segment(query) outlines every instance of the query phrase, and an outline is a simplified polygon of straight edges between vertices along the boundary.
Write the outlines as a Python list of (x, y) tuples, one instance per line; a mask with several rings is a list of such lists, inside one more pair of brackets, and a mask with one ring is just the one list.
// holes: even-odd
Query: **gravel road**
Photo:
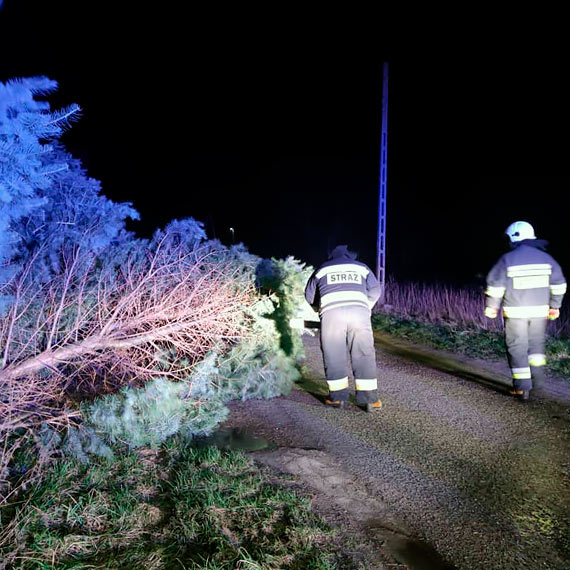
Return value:
[[(491, 364), (457, 358), (393, 343), (387, 337), (377, 336), (379, 392), (383, 405), (381, 413), (368, 414), (353, 405), (343, 410), (328, 409), (321, 403), (326, 391), (318, 336), (304, 338), (306, 353), (304, 381), (287, 397), (232, 403), (228, 426), (245, 427), (270, 441), (278, 450), (256, 452), (258, 460), (300, 475), (313, 489), (333, 499), (344, 512), (370, 531), (378, 531), (378, 568), (485, 570), (570, 568), (570, 391), (564, 382), (548, 379), (542, 391), (526, 404), (507, 396), (508, 372), (504, 363)], [(434, 552), (418, 550), (418, 544), (433, 548)], [(405, 537), (419, 541), (403, 544)]]

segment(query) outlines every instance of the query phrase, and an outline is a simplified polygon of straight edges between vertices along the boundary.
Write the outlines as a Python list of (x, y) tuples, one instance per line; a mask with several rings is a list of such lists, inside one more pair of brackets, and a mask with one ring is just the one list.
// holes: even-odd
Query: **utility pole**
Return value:
[(378, 215), (377, 257), (377, 277), (381, 287), (381, 292), (380, 303), (384, 303), (385, 299), (386, 265), (386, 195), (387, 169), (387, 149), (388, 117), (388, 63), (384, 62), (383, 67), (382, 94), (382, 109), (381, 128), (380, 151), (379, 190)]

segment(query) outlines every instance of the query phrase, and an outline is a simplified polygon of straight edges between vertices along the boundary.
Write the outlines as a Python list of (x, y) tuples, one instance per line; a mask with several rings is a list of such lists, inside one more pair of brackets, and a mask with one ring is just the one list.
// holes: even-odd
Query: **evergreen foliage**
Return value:
[(120, 394), (112, 394), (96, 400), (93, 404), (84, 407), (84, 417), (96, 430), (113, 443), (122, 443), (134, 448), (142, 446), (156, 447), (172, 435), (179, 434), (191, 437), (197, 435), (208, 435), (213, 432), (216, 426), (227, 417), (228, 410), (220, 401), (203, 401), (190, 397), (188, 384), (182, 382), (176, 383), (163, 378), (157, 378), (139, 389), (127, 388), (123, 389)]
[[(0, 82), (0, 286), (13, 276), (22, 265), (18, 258), (23, 255), (22, 237), (15, 228), (15, 224), (36, 213), (38, 209), (46, 205), (46, 197), (40, 193), (49, 188), (57, 174), (65, 171), (68, 167), (65, 160), (49, 160), (48, 155), (53, 152), (53, 146), (49, 142), (60, 136), (71, 121), (77, 118), (80, 108), (76, 105), (51, 113), (49, 103), (36, 100), (37, 96), (47, 95), (57, 89), (57, 83), (43, 76), (11, 80), (4, 84)], [(0, 310), (4, 308), (9, 299), (0, 299)]]
[(159, 246), (168, 249), (176, 248), (182, 244), (184, 251), (193, 251), (208, 238), (204, 229), (204, 224), (190, 217), (179, 220), (173, 220), (166, 225), (164, 229), (157, 229), (153, 235), (151, 245), (154, 249)]
[(191, 378), (193, 394), (198, 397), (228, 399), (270, 398), (289, 393), (295, 381), (300, 378), (299, 365), (304, 355), (300, 331), (291, 328), (290, 321), (296, 314), (304, 300), (304, 287), (312, 269), (291, 257), (284, 260), (256, 258), (250, 255), (248, 260), (245, 251), (236, 249), (237, 261), (250, 271), (249, 279), (255, 279), (260, 292), (260, 299), (249, 315), (251, 322), (251, 334), (228, 352), (219, 353), (214, 351), (195, 368)]
[(266, 399), (289, 393), (295, 381), (301, 377), (293, 359), (279, 347), (280, 338), (274, 320), (267, 318), (268, 311), (273, 310), (273, 306), (269, 299), (261, 299), (252, 314), (251, 334), (227, 352), (213, 351), (195, 367), (189, 380), (192, 395), (199, 398), (227, 400), (236, 399), (245, 400), (255, 398)]
[[(294, 315), (303, 299), (304, 283), (311, 271), (292, 258), (284, 260), (263, 260), (251, 254), (241, 245), (227, 249), (217, 242), (208, 242), (212, 256), (237, 264), (240, 269), (235, 284), (257, 281), (264, 284), (257, 303), (252, 310), (244, 311), (244, 319), (249, 322), (249, 334), (239, 342), (229, 347), (222, 343), (193, 367), (187, 381), (175, 383), (163, 378), (152, 381), (140, 389), (128, 388), (117, 394), (108, 395), (84, 407), (84, 415), (96, 431), (113, 442), (122, 442), (132, 447), (147, 445), (155, 446), (177, 433), (191, 437), (211, 433), (229, 412), (223, 403), (233, 399), (270, 398), (289, 393), (293, 385), (301, 376), (297, 365), (303, 355), (299, 331), (290, 329), (288, 322), (290, 315)], [(189, 218), (185, 223), (175, 222), (181, 230), (179, 238), (192, 247), (203, 237), (201, 224)], [(180, 356), (170, 350), (164, 350), (158, 358), (158, 369), (169, 367)], [(164, 236), (158, 231), (153, 238), (159, 243)], [(283, 348), (283, 335), (290, 350), (289, 355)], [(183, 360), (178, 362), (180, 367), (190, 364)]]
[(291, 327), (291, 320), (295, 318), (305, 303), (304, 296), (304, 289), (313, 269), (290, 256), (283, 260), (273, 259), (261, 261), (257, 269), (257, 280), (262, 290), (268, 292), (273, 300), (275, 307), (269, 318), (273, 319), (280, 336), (280, 345), (284, 352), (298, 363), (304, 358), (304, 351), (299, 332)]
[[(122, 249), (127, 242), (134, 241), (134, 235), (125, 228), (127, 218), (139, 219), (139, 214), (130, 203), (115, 203), (101, 194), (101, 183), (97, 180), (88, 177), (79, 160), (75, 159), (59, 144), (55, 144), (48, 156), (42, 158), (47, 164), (54, 162), (68, 165), (67, 169), (55, 174), (49, 187), (37, 191), (38, 196), (43, 200), (43, 205), (33, 214), (19, 220), (13, 227), (20, 237), (24, 250), (24, 258), (34, 256), (32, 268), (33, 278), (41, 282), (45, 282), (62, 272), (68, 260), (75, 256), (82, 265), (84, 270), (90, 267), (94, 258), (102, 254), (113, 245), (118, 245), (117, 249)], [(81, 275), (84, 271), (78, 270), (75, 275)]]
[[(125, 229), (126, 218), (138, 219), (138, 214), (130, 204), (117, 204), (100, 195), (101, 186), (98, 181), (87, 177), (78, 159), (73, 159), (57, 141), (72, 121), (78, 118), (81, 109), (74, 104), (66, 108), (51, 112), (49, 103), (36, 99), (57, 90), (57, 82), (44, 77), (13, 79), (0, 86), (0, 287), (4, 286), (32, 257), (31, 278), (44, 282), (62, 271), (73, 257), (74, 263), (83, 263), (86, 270), (92, 266), (93, 258), (115, 243), (123, 244), (134, 239)], [(4, 314), (13, 300), (6, 289), (0, 297), (0, 314)]]
[(39, 454), (48, 457), (59, 450), (63, 451), (66, 456), (72, 457), (82, 463), (89, 463), (89, 456), (93, 455), (111, 460), (114, 458), (113, 450), (99, 437), (91, 427), (83, 425), (79, 427), (70, 426), (63, 435), (44, 422), (38, 434), (37, 442), (39, 446)]

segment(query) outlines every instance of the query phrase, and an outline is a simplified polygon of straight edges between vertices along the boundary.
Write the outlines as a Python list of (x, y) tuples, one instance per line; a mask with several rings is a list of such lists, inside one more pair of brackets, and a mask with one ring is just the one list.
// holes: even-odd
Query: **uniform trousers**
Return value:
[(545, 341), (547, 318), (505, 318), (505, 342), (507, 350), (507, 355), (515, 389), (526, 391), (538, 387), (543, 379), (543, 368), (546, 363), (545, 350)]
[[(349, 394), (348, 376), (351, 369), (355, 379), (356, 395), (356, 404), (374, 403), (378, 400), (376, 358), (369, 310), (361, 306), (345, 306), (326, 310), (321, 315), (321, 333), (320, 337), (325, 373), (329, 389), (329, 398), (334, 401), (347, 401)], [(350, 364), (347, 358), (350, 354)]]

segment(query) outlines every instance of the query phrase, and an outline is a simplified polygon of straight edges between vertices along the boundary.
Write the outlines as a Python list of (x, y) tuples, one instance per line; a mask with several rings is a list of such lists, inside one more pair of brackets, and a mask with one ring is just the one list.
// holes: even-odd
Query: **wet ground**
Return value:
[(442, 570), (570, 568), (570, 391), (566, 383), (552, 378), (526, 405), (508, 396), (509, 379), (506, 364), (471, 361), (395, 343), (388, 338), (376, 337), (380, 396), (384, 404), (381, 413), (367, 414), (352, 404), (343, 410), (328, 409), (321, 403), (326, 394), (318, 337), (304, 339), (307, 354), (305, 380), (287, 397), (231, 403), (232, 413), (219, 434), (227, 445), (245, 445), (251, 437), (255, 459), (276, 469), (297, 475), (315, 494), (315, 506), (346, 529), (362, 535), (363, 547), (372, 555), (370, 568)]

